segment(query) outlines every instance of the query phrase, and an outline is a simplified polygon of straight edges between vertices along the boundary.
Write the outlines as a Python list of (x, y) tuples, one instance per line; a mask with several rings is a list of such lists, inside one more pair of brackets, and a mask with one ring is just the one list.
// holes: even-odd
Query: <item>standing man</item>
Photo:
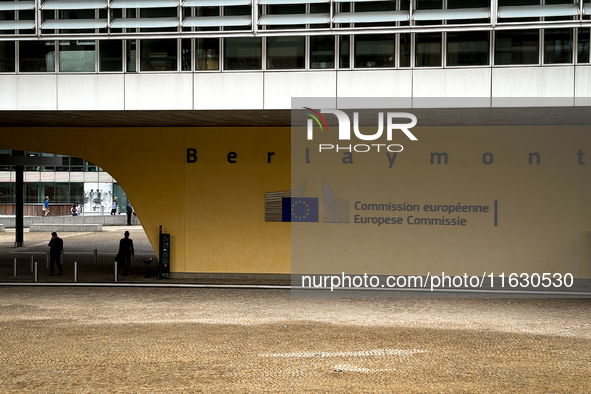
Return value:
[(134, 255), (134, 248), (132, 239), (129, 238), (130, 232), (125, 230), (124, 238), (120, 240), (119, 250), (118, 255), (117, 262), (124, 262), (124, 276), (129, 275), (129, 271), (131, 263), (131, 259)]
[(130, 226), (131, 224), (131, 219), (133, 211), (133, 206), (132, 208), (131, 202), (128, 202), (127, 206), (126, 207), (127, 221), (127, 225)]
[(117, 197), (113, 198), (112, 203), (111, 215), (116, 215), (117, 207)]
[(44, 216), (47, 216), (49, 213), (49, 198), (50, 197), (46, 196), (43, 206), (42, 211), (43, 209)]
[(63, 248), (63, 240), (57, 236), (57, 232), (51, 232), (52, 237), (48, 245), (50, 248), (50, 272), (49, 276), (54, 276), (54, 263), (56, 263), (59, 271), (57, 275), (63, 275), (63, 270), (61, 262), (61, 256)]

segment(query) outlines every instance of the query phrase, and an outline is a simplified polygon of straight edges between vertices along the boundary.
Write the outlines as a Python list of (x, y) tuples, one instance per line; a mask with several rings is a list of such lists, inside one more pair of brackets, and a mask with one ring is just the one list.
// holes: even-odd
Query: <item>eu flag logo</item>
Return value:
[(282, 222), (318, 222), (318, 198), (314, 197), (282, 197)]

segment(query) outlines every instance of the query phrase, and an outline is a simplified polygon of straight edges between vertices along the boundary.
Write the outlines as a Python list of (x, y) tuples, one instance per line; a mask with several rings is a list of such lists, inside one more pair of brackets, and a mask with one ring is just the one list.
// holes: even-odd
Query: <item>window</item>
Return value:
[(99, 57), (100, 55), (99, 71), (104, 72), (115, 71), (122, 71), (122, 64), (123, 48), (122, 41), (112, 40), (107, 40), (103, 41), (99, 41)]
[[(95, 10), (90, 9), (82, 10), (62, 10), (58, 11), (58, 15), (60, 20), (70, 20), (74, 19), (85, 20), (95, 19)], [(60, 29), (59, 33), (65, 34), (72, 33), (84, 33), (91, 34), (95, 32), (94, 29)]]
[[(251, 16), (251, 6), (232, 6), (230, 7), (223, 7), (224, 16), (242, 16), (246, 15)], [(229, 27), (224, 27), (223, 30), (250, 30), (250, 26), (231, 26)], [(217, 28), (214, 29), (217, 30)]]
[[(329, 14), (330, 12), (330, 4), (326, 3), (314, 3), (310, 4), (310, 13), (312, 14), (316, 13), (323, 14)], [(324, 24), (310, 24), (309, 27), (313, 29), (314, 28), (325, 28), (330, 27), (328, 23)]]
[(400, 67), (411, 67), (411, 33), (404, 33), (400, 35)]
[(19, 70), (22, 72), (55, 72), (55, 41), (21, 41), (19, 44)]
[[(421, 0), (416, 2), (416, 10), (432, 10), (443, 9), (443, 0)], [(428, 20), (424, 21), (416, 21), (416, 25), (438, 25), (442, 24), (442, 20)]]
[[(539, 0), (498, 0), (498, 7), (511, 6), (521, 6), (536, 5), (540, 5), (541, 1)], [(525, 22), (538, 21), (541, 19), (538, 17), (526, 17), (522, 18), (500, 18), (499, 21), (502, 22)]]
[(339, 36), (339, 68), (350, 68), (350, 36), (341, 35), (343, 36)]
[[(387, 12), (396, 11), (396, 1), (372, 1), (368, 2), (355, 2), (355, 13), (364, 12)], [(397, 24), (394, 22), (376, 22), (372, 23), (355, 23), (355, 27), (367, 27), (390, 26), (394, 26)]]
[[(481, 8), (490, 8), (490, 0), (447, 0), (446, 9), (458, 9)], [(466, 19), (452, 20), (448, 21), (448, 24), (463, 24), (486, 23), (490, 22), (488, 18), (484, 18), (482, 19)]]
[(192, 40), (190, 39), (182, 39), (181, 42), (181, 70), (184, 71), (191, 71), (192, 69), (191, 63), (192, 51)]
[(247, 37), (245, 38), (224, 38), (224, 69), (229, 70), (262, 70), (262, 38), (255, 38)]
[(539, 64), (539, 30), (519, 30), (515, 31), (496, 31), (495, 56), (495, 65)]
[(5, 72), (15, 72), (15, 41), (0, 41), (0, 73)]
[(59, 72), (95, 72), (95, 41), (59, 41)]
[(151, 40), (140, 40), (140, 54), (141, 56), (140, 71), (177, 71), (177, 40), (173, 39)]
[[(219, 16), (220, 12), (220, 7), (196, 7), (195, 10), (195, 15), (201, 17)], [(201, 28), (196, 28), (197, 31), (215, 31), (219, 30), (219, 27), (199, 27)], [(228, 12), (231, 12), (229, 7), (225, 10)], [(229, 15), (231, 14), (227, 14), (225, 15)]]
[(38, 203), (40, 198), (39, 191), (39, 184), (37, 183), (25, 183), (25, 195), (24, 202), (27, 203)]
[[(267, 15), (278, 15), (301, 14), (306, 14), (306, 4), (288, 4), (286, 5), (267, 5)], [(274, 25), (272, 26), (267, 26), (267, 29), (304, 29), (306, 25)], [(249, 12), (250, 15), (250, 9)]]
[(417, 33), (415, 36), (415, 67), (440, 67), (442, 64), (442, 33)]
[(0, 183), (0, 203), (10, 203), (14, 202), (12, 198), (10, 197), (14, 194), (11, 189), (14, 188), (14, 183)]
[(267, 37), (267, 69), (301, 69), (305, 68), (305, 37), (302, 36), (294, 37), (285, 36), (287, 37)]
[(395, 35), (360, 35), (354, 37), (355, 51), (355, 68), (374, 68), (395, 67)]
[[(140, 8), (140, 18), (178, 18), (177, 12), (177, 8)], [(177, 31), (177, 27), (171, 27), (165, 28), (162, 27), (158, 28), (141, 28), (139, 32), (173, 32)]]
[(196, 39), (196, 68), (199, 70), (219, 70), (219, 38), (210, 38), (208, 39)]
[(126, 49), (127, 57), (127, 66), (126, 71), (129, 72), (137, 72), (136, 60), (137, 52), (137, 41), (135, 40), (129, 40), (131, 41), (127, 41)]
[(573, 29), (544, 29), (544, 64), (555, 64), (572, 63), (573, 59)]
[[(15, 11), (0, 11), (0, 21), (9, 20), (15, 20)], [(0, 34), (14, 34), (14, 30), (0, 30)], [(0, 50), (1, 52), (1, 47), (0, 46)], [(0, 55), (1, 57), (1, 53), (0, 52)]]
[(316, 69), (335, 68), (335, 36), (312, 36), (310, 39), (310, 69)]
[(589, 63), (590, 57), (590, 28), (579, 28), (578, 31), (578, 48), (577, 61), (580, 63)]
[(472, 32), (447, 32), (447, 49), (446, 66), (452, 66), (489, 65), (489, 32), (483, 31), (476, 31)]

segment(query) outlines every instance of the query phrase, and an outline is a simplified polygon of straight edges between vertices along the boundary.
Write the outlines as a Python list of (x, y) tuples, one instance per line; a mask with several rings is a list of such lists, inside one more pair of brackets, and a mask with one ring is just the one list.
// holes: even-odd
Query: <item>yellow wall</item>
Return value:
[[(424, 274), (430, 269), (446, 270), (451, 274), (478, 274), (489, 270), (512, 272), (517, 268), (534, 272), (572, 272), (575, 277), (590, 277), (590, 256), (591, 202), (591, 134), (581, 127), (541, 128), (415, 128), (418, 142), (404, 142), (405, 150), (397, 156), (394, 166), (389, 170), (386, 157), (374, 158), (385, 162), (371, 177), (361, 167), (346, 168), (342, 163), (327, 172), (305, 173), (294, 167), (295, 176), (291, 177), (290, 129), (283, 128), (1, 128), (0, 147), (63, 154), (83, 158), (102, 167), (116, 179), (131, 199), (152, 244), (157, 249), (158, 225), (172, 234), (172, 272), (290, 273), (291, 269), (291, 229), (289, 223), (269, 223), (264, 221), (264, 194), (268, 192), (288, 190), (306, 180), (308, 184), (308, 196), (319, 196), (321, 222), (294, 224), (295, 243), (303, 241), (308, 251), (294, 250), (294, 256), (308, 259), (298, 269), (334, 268), (340, 272), (344, 260), (352, 270), (362, 272), (370, 259), (384, 261), (383, 270), (395, 267), (395, 274)], [(336, 196), (352, 201), (376, 199), (376, 187), (392, 201), (419, 203), (467, 203), (492, 205), (495, 199), (499, 201), (499, 226), (492, 226), (492, 216), (469, 214), (469, 225), (464, 228), (405, 227), (380, 229), (322, 223), (322, 180), (328, 181)], [(429, 164), (430, 152), (447, 151), (451, 162), (446, 166)], [(529, 152), (539, 152), (543, 158), (540, 166), (527, 164)], [(186, 164), (186, 148), (197, 148), (197, 163)], [(494, 164), (484, 166), (481, 155), (486, 152), (494, 153)], [(577, 149), (586, 151), (587, 166), (577, 164)], [(236, 164), (228, 163), (227, 156), (230, 151), (237, 153)], [(275, 152), (271, 164), (267, 164), (267, 152)], [(383, 242), (389, 242), (389, 249), (379, 249)], [(364, 246), (375, 246), (367, 256)], [(363, 244), (357, 242), (359, 235), (366, 238)], [(344, 238), (346, 247), (338, 249)], [(351, 205), (351, 217), (357, 213)], [(356, 160), (366, 160), (356, 154)]]
[[(292, 272), (297, 273), (355, 273), (425, 275), (429, 272), (459, 275), (473, 275), (528, 272), (572, 273), (576, 277), (590, 277), (590, 269), (591, 225), (591, 137), (589, 131), (578, 127), (439, 127), (435, 128), (412, 128), (419, 141), (413, 142), (403, 138), (391, 143), (403, 143), (404, 151), (398, 154), (391, 169), (386, 154), (354, 153), (354, 164), (342, 164), (343, 153), (329, 152), (317, 153), (319, 143), (337, 142), (333, 140), (293, 141), (294, 150), (303, 150), (307, 146), (313, 147), (309, 165), (300, 160), (292, 163), (292, 188), (307, 180), (309, 196), (322, 196), (322, 181), (327, 182), (335, 196), (349, 201), (351, 223), (345, 224), (319, 223), (296, 223), (292, 228)], [(359, 211), (353, 206), (357, 200), (363, 203), (397, 203), (418, 204), (422, 211), (410, 212)], [(423, 211), (424, 204), (487, 205), (490, 213), (432, 213)], [(408, 216), (423, 218), (465, 218), (466, 226), (408, 225)], [(355, 214), (374, 217), (402, 217), (403, 225), (354, 224), (353, 219)], [(447, 152), (449, 161), (447, 165), (430, 164), (432, 152)], [(579, 148), (586, 152), (586, 165), (579, 165), (577, 154)], [(529, 153), (539, 153), (542, 163), (529, 164)], [(493, 153), (494, 161), (489, 165), (483, 164), (483, 153)], [(494, 200), (498, 203), (497, 227), (494, 224)], [(323, 202), (321, 197), (319, 201), (321, 216)], [(347, 141), (344, 145), (364, 142)]]
[[(138, 128), (1, 128), (0, 147), (61, 154), (83, 158), (100, 166), (117, 180), (131, 200), (152, 245), (158, 252), (158, 226), (163, 224), (163, 231), (171, 233), (171, 271), (178, 272), (288, 273), (290, 269), (290, 231), (288, 223), (264, 223), (264, 192), (290, 188), (289, 167), (290, 160), (289, 129), (256, 129)], [(198, 149), (198, 162), (193, 164), (186, 164), (186, 147)], [(227, 154), (231, 151), (237, 152), (236, 164), (227, 163)], [(267, 151), (273, 151), (272, 164), (267, 164)]]

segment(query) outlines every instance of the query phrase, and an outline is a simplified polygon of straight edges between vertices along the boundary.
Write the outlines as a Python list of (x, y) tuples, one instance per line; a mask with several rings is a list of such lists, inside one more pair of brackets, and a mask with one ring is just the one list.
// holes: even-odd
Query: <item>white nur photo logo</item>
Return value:
[[(386, 133), (387, 141), (392, 141), (393, 131), (400, 130), (412, 141), (419, 140), (408, 130), (417, 124), (417, 118), (413, 114), (402, 112), (388, 112), (386, 115)], [(356, 152), (364, 153), (374, 150), (379, 152), (383, 149), (393, 153), (402, 152), (403, 146), (399, 144), (384, 144), (374, 143), (372, 144), (351, 144), (347, 145), (331, 144), (319, 144), (319, 152), (326, 150)], [(359, 128), (359, 113), (354, 111), (353, 127), (353, 131), (356, 138), (365, 141), (375, 141), (382, 137), (384, 130), (384, 112), (378, 112), (378, 130), (373, 134), (363, 134)], [(323, 109), (319, 112), (323, 114), (333, 114), (337, 117), (339, 125), (339, 141), (351, 141), (351, 128), (349, 116), (344, 111)], [(307, 124), (307, 139), (312, 141), (314, 136), (313, 123), (313, 119), (308, 119)], [(410, 119), (410, 123), (394, 123), (395, 120)], [(307, 114), (313, 117), (322, 129), (322, 125), (316, 116), (311, 114)], [(324, 118), (318, 112), (313, 111), (319, 116), (326, 126)]]

